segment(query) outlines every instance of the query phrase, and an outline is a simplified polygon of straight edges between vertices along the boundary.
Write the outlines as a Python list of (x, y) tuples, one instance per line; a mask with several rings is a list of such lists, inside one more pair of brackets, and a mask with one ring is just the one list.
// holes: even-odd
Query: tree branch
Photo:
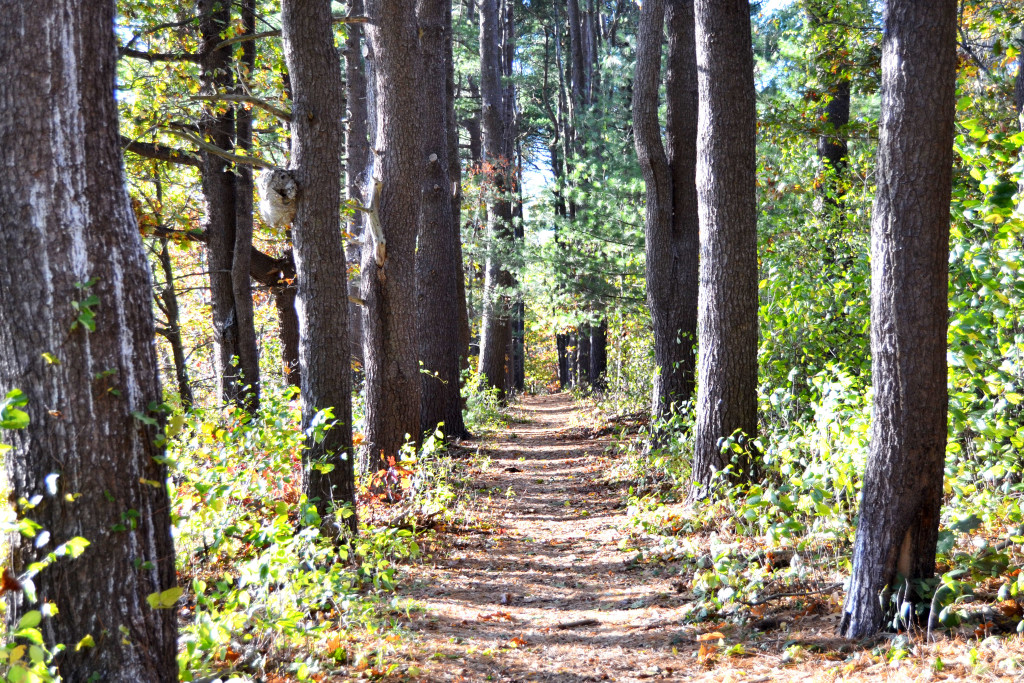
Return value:
[(144, 157), (161, 161), (198, 167), (201, 165), (201, 160), (188, 152), (156, 143), (147, 143), (136, 141), (121, 134), (120, 141), (122, 148)]
[(276, 107), (268, 102), (246, 95), (219, 94), (217, 95), (198, 95), (189, 97), (191, 100), (213, 102), (226, 102), (247, 103), (264, 110), (284, 121), (291, 121), (291, 112)]
[(137, 50), (126, 47), (120, 47), (118, 50), (119, 57), (124, 57), (143, 60), (150, 62), (188, 62), (199, 63), (200, 59), (199, 55), (191, 53), (154, 53)]
[[(272, 30), (250, 34), (242, 34), (218, 43), (213, 49), (218, 50), (225, 48), (238, 43), (270, 37), (276, 37), (281, 36), (282, 30)], [(368, 23), (368, 18), (364, 16), (335, 16), (332, 23), (353, 24)]]
[(195, 144), (203, 150), (233, 163), (248, 165), (259, 168), (270, 169), (277, 168), (274, 164), (255, 157), (244, 156), (231, 153), (201, 139), (181, 127), (170, 127), (165, 129), (170, 133), (187, 140)]

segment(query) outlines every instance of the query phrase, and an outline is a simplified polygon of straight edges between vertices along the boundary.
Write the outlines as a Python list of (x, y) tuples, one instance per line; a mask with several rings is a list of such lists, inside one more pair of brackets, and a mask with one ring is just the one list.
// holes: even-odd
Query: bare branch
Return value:
[(201, 165), (201, 160), (188, 152), (156, 143), (147, 143), (136, 141), (122, 135), (120, 141), (122, 148), (144, 157), (161, 161), (198, 167)]
[(156, 53), (141, 51), (126, 47), (119, 47), (118, 52), (119, 56), (147, 61), (151, 63), (156, 62), (189, 62), (198, 63), (200, 60), (200, 56), (192, 53)]
[(190, 141), (195, 144), (203, 150), (233, 163), (248, 165), (255, 167), (269, 169), (277, 168), (274, 164), (255, 157), (244, 156), (231, 153), (203, 140), (182, 127), (170, 127), (166, 129), (169, 133)]
[(214, 102), (222, 101), (227, 102), (247, 103), (264, 110), (284, 121), (291, 121), (291, 112), (278, 108), (267, 102), (254, 97), (244, 95), (222, 94), (216, 95), (199, 95), (190, 97), (191, 100)]
[[(250, 34), (242, 34), (218, 43), (213, 49), (218, 50), (225, 48), (238, 43), (270, 37), (277, 37), (281, 36), (281, 30), (272, 30)], [(332, 23), (353, 24), (368, 23), (368, 18), (364, 16), (335, 16)]]

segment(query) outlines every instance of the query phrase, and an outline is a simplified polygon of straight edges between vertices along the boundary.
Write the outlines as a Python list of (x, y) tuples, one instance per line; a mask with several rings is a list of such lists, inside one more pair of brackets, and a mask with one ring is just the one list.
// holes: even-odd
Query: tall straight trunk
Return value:
[[(362, 205), (368, 200), (361, 194), (368, 181), (368, 170), (372, 164), (367, 127), (368, 113), (367, 101), (368, 87), (362, 50), (363, 40), (363, 27), (359, 24), (352, 24), (347, 27), (347, 35), (345, 44), (347, 121), (346, 150), (347, 193), (349, 199)], [(361, 364), (364, 362), (362, 332), (363, 313), (357, 303), (351, 303), (349, 307), (349, 334), (353, 357)], [(349, 240), (346, 244), (346, 258), (349, 265), (358, 267), (360, 260), (360, 248), (357, 240)], [(349, 232), (353, 235), (363, 235), (365, 222), (363, 212), (354, 211)], [(360, 16), (364, 13), (363, 0), (351, 0), (349, 7), (349, 16)], [(349, 282), (349, 294), (355, 298), (359, 295), (359, 278), (352, 278)]]
[[(236, 298), (236, 281), (243, 275), (234, 269), (237, 240), (237, 189), (231, 164), (219, 156), (203, 151), (200, 171), (206, 209), (204, 230), (207, 236), (207, 262), (210, 284), (214, 340), (214, 363), (220, 400), (226, 403), (235, 403), (251, 411), (258, 403), (258, 360), (251, 357), (255, 352), (255, 332), (241, 331), (241, 326), (252, 323), (251, 314), (246, 318), (244, 297)], [(231, 5), (217, 0), (197, 0), (197, 10), (199, 15), (201, 87), (204, 94), (231, 92), (235, 88), (230, 50), (215, 49), (231, 24)], [(233, 150), (236, 131), (234, 110), (228, 106), (218, 113), (216, 104), (210, 104), (203, 113), (198, 124), (203, 138), (223, 150)], [(251, 293), (248, 306), (251, 310)]]
[(509, 123), (506, 119), (505, 88), (502, 82), (504, 61), (500, 47), (504, 23), (499, 13), (497, 0), (482, 0), (480, 7), (480, 34), (482, 117), (485, 161), (492, 166), (491, 189), (488, 201), (488, 219), (487, 224), (488, 248), (486, 260), (479, 372), (487, 378), (488, 386), (496, 389), (501, 398), (505, 397), (511, 378), (511, 359), (508, 354), (511, 340), (510, 310), (511, 306), (511, 291), (515, 283), (507, 263), (509, 251), (513, 241), (512, 209), (509, 194), (512, 190), (508, 130)]
[(571, 104), (574, 118), (578, 121), (582, 113), (582, 109), (586, 103), (585, 50), (584, 52), (582, 19), (579, 7), (579, 0), (567, 0), (567, 19), (569, 34), (569, 46), (571, 73), (571, 85), (570, 90)]
[[(697, 83), (693, 6), (692, 0), (669, 0), (666, 14), (664, 0), (644, 3), (640, 16), (633, 108), (636, 145), (647, 193), (645, 228), (646, 271), (648, 301), (653, 323), (656, 372), (653, 384), (652, 413), (665, 418), (680, 402), (692, 397), (694, 383), (698, 280), (698, 224), (696, 191)], [(668, 153), (662, 143), (658, 111), (662, 25), (667, 17), (669, 32), (666, 133)]]
[[(947, 380), (948, 252), (955, 106), (957, 2), (952, 0), (921, 3), (910, 0), (891, 0), (885, 7), (882, 59), (883, 68), (878, 160), (878, 186), (872, 220), (871, 340), (874, 394), (870, 450), (864, 482), (849, 591), (843, 609), (840, 631), (845, 637), (862, 638), (879, 630), (888, 602), (878, 596), (889, 591), (898, 572), (909, 584), (934, 575), (947, 434)], [(919, 599), (911, 587), (905, 600)]]
[(397, 458), (407, 436), (419, 441), (421, 382), (417, 359), (415, 295), (415, 262), (416, 238), (421, 200), (423, 137), (421, 117), (422, 78), (414, 0), (366, 0), (368, 36), (373, 49), (375, 68), (376, 137), (374, 147), (377, 153), (375, 175), (381, 182), (379, 217), (387, 251), (382, 266), (376, 260), (382, 251), (374, 240), (368, 240), (363, 249), (361, 294), (365, 302), (364, 351), (366, 374), (366, 424), (365, 445), (371, 472), (387, 467), (388, 458)]
[[(243, 392), (243, 406), (252, 413), (259, 408), (260, 376), (250, 271), (250, 260), (252, 247), (254, 222), (253, 207), (253, 172), (251, 167), (240, 163), (234, 168), (235, 188), (235, 229), (231, 268), (232, 291), (237, 325), (238, 368), (243, 384), (251, 387)], [(240, 154), (251, 155), (253, 139), (251, 110), (238, 106), (235, 115), (235, 144)], [(246, 79), (251, 78), (255, 69), (257, 41), (249, 40), (242, 43), (238, 72), (240, 78), (236, 88), (241, 95), (247, 93)], [(255, 0), (242, 0), (239, 4), (244, 34), (255, 34), (256, 18)]]
[[(456, 253), (457, 285), (456, 299), (458, 306), (459, 359), (460, 381), (463, 373), (470, 368), (469, 353), (471, 334), (466, 288), (466, 277), (462, 247), (462, 207), (461, 164), (459, 150), (459, 135), (455, 107), (456, 88), (454, 62), (454, 44), (453, 31), (450, 22), (446, 33), (444, 53), (445, 59), (447, 92), (446, 125), (448, 132), (449, 179), (451, 183), (452, 201), (452, 230)], [(479, 119), (476, 127), (479, 134)]]
[[(758, 306), (757, 219), (755, 195), (756, 115), (749, 5), (746, 1), (723, 3), (716, 0), (696, 0), (695, 6), (699, 101), (696, 181), (700, 224), (699, 303), (699, 377), (693, 470), (695, 485), (691, 495), (698, 498), (709, 494), (714, 474), (732, 464), (735, 481), (749, 477), (755, 455), (750, 442), (757, 434), (757, 368)], [(722, 440), (737, 435), (743, 455), (722, 448)]]
[[(299, 315), (301, 384), (303, 428), (311, 431), (318, 411), (333, 410), (334, 424), (320, 440), (311, 435), (303, 454), (303, 490), (325, 519), (335, 506), (352, 505), (352, 515), (334, 521), (335, 528), (345, 523), (351, 533), (357, 532), (351, 425), (351, 373), (349, 359), (348, 300), (337, 293), (347, 292), (346, 263), (340, 228), (343, 95), (340, 61), (334, 43), (330, 0), (284, 0), (282, 7), (282, 35), (292, 90), (292, 130), (291, 169), (301, 193), (293, 226), (294, 252), (298, 282), (297, 309)], [(339, 363), (337, 348), (345, 350)]]
[(591, 355), (590, 336), (590, 324), (578, 326), (575, 332), (576, 342), (576, 384), (581, 387), (588, 386), (592, 380), (590, 373), (590, 359)]
[[(68, 645), (56, 658), (64, 681), (177, 682), (176, 609), (151, 609), (145, 597), (177, 585), (163, 447), (158, 445), (163, 413), (150, 410), (162, 400), (158, 378), (149, 269), (123, 178), (115, 98), (115, 2), (59, 0), (41, 4), (2, 0), (0, 30), (0, 168), (5, 169), (0, 195), (0, 395), (23, 391), (27, 426), (2, 433), (0, 439), (14, 447), (3, 455), (8, 503), (18, 515), (38, 523), (47, 533), (30, 538), (16, 533), (6, 538), (7, 568), (22, 577), (76, 536), (90, 544), (78, 558), (60, 558), (34, 575), (36, 605), (17, 589), (8, 596), (7, 625), (13, 629), (28, 611), (49, 603), (56, 609), (39, 624), (46, 646)], [(73, 647), (88, 635), (94, 642), (88, 647)]]
[(420, 408), (420, 433), (434, 431), (441, 422), (446, 437), (462, 438), (467, 434), (463, 420), (460, 386), (460, 341), (458, 281), (461, 256), (453, 216), (448, 116), (447, 37), (451, 30), (451, 0), (419, 0), (416, 8), (423, 68), (421, 94), (421, 121), (424, 143), (421, 160), (421, 203), (416, 260), (416, 286), (419, 357), (423, 367)]

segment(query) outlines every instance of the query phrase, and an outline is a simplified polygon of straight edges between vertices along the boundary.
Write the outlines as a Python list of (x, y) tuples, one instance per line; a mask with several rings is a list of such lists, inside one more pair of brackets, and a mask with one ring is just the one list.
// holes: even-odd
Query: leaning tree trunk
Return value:
[[(347, 292), (346, 262), (340, 227), (343, 90), (339, 57), (334, 45), (330, 0), (285, 0), (282, 6), (282, 34), (292, 90), (292, 131), (291, 168), (301, 192), (293, 227), (294, 252), (298, 282), (297, 307), (299, 318), (303, 428), (311, 431), (317, 412), (332, 409), (335, 423), (321, 440), (311, 435), (304, 450), (303, 490), (324, 518), (337, 505), (352, 505), (352, 514), (343, 520), (350, 532), (356, 533), (355, 498), (351, 424), (351, 380), (347, 297), (337, 295)], [(337, 349), (344, 350), (339, 360)]]
[(513, 239), (511, 192), (511, 150), (508, 144), (505, 92), (502, 82), (503, 62), (500, 46), (503, 23), (499, 14), (497, 0), (482, 0), (480, 8), (480, 37), (482, 116), (485, 161), (492, 167), (487, 215), (488, 247), (486, 261), (479, 366), (480, 373), (485, 376), (488, 386), (495, 388), (503, 400), (509, 387), (512, 371), (509, 353), (511, 341), (511, 291), (515, 284), (508, 262)]
[[(58, 0), (41, 4), (2, 0), (0, 28), (0, 168), (5, 169), (0, 195), (0, 396), (17, 389), (25, 394), (28, 425), (0, 437), (14, 447), (3, 456), (9, 501), (20, 517), (30, 518), (49, 533), (31, 538), (17, 534), (8, 537), (9, 568), (26, 583), (33, 563), (42, 562), (76, 536), (89, 542), (79, 558), (61, 557), (33, 577), (38, 602), (33, 605), (23, 593), (12, 593), (6, 618), (12, 628), (27, 611), (48, 603), (57, 609), (40, 626), (47, 646), (68, 645), (56, 660), (65, 681), (101, 680), (128, 683), (177, 681), (176, 609), (152, 609), (146, 596), (174, 588), (176, 582), (163, 446), (158, 445), (163, 423), (157, 369), (149, 269), (123, 180), (115, 99), (115, 2)], [(74, 647), (89, 635), (93, 646)]]
[(445, 435), (451, 438), (462, 438), (467, 434), (463, 420), (460, 386), (460, 327), (458, 285), (461, 255), (454, 226), (450, 172), (448, 125), (447, 35), (451, 29), (451, 0), (418, 0), (417, 11), (423, 67), (421, 95), (421, 123), (425, 142), (420, 160), (421, 176), (421, 203), (416, 261), (417, 326), (422, 379), (420, 409), (420, 433), (431, 432), (442, 422)]
[[(911, 0), (889, 0), (884, 19), (882, 91), (878, 161), (878, 184), (872, 222), (872, 283), (871, 342), (874, 392), (872, 434), (854, 551), (852, 575), (840, 625), (841, 635), (860, 639), (879, 630), (887, 604), (880, 603), (880, 593), (888, 593), (898, 572), (912, 586), (914, 581), (933, 577), (947, 437), (947, 333), (949, 209), (951, 199), (956, 66), (956, 1), (950, 0), (922, 3)], [(904, 599), (914, 602), (913, 588)]]
[[(734, 480), (747, 478), (754, 463), (751, 441), (757, 433), (757, 367), (758, 307), (757, 218), (755, 192), (756, 115), (749, 3), (697, 0), (695, 6), (699, 101), (697, 156), (697, 181), (700, 230), (699, 299), (699, 379), (693, 467), (694, 487), (691, 497), (703, 497), (709, 494), (714, 474), (732, 464)], [(738, 433), (742, 454), (724, 450), (722, 441)]]
[(366, 422), (365, 443), (370, 471), (386, 468), (389, 458), (397, 458), (408, 436), (419, 440), (421, 382), (417, 359), (415, 295), (415, 255), (422, 175), (421, 68), (414, 0), (366, 0), (368, 35), (375, 61), (376, 149), (375, 182), (380, 181), (379, 206), (380, 238), (367, 239), (363, 250), (361, 294), (365, 302), (364, 347), (366, 374)]

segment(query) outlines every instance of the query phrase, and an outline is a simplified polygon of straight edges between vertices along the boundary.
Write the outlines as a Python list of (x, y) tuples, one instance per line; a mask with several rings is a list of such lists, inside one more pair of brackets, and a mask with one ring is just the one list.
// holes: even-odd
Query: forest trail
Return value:
[(632, 564), (635, 551), (621, 552), (618, 545), (628, 533), (626, 510), (622, 506), (622, 491), (602, 479), (614, 454), (605, 452), (611, 439), (597, 436), (588, 419), (568, 395), (526, 397), (518, 406), (523, 419), (486, 444), (491, 463), (470, 470), (483, 530), (465, 530), (440, 536), (432, 561), (411, 571), (400, 593), (425, 609), (410, 616), (411, 636), (399, 646), (428, 681), (548, 681), (574, 683), (586, 681), (697, 680), (757, 683), (773, 680), (815, 680), (814, 669), (777, 670), (783, 645), (792, 635), (777, 633), (769, 656), (723, 660), (713, 668), (697, 663), (698, 634), (714, 630), (714, 624), (685, 624), (686, 597), (677, 591), (664, 567)]

